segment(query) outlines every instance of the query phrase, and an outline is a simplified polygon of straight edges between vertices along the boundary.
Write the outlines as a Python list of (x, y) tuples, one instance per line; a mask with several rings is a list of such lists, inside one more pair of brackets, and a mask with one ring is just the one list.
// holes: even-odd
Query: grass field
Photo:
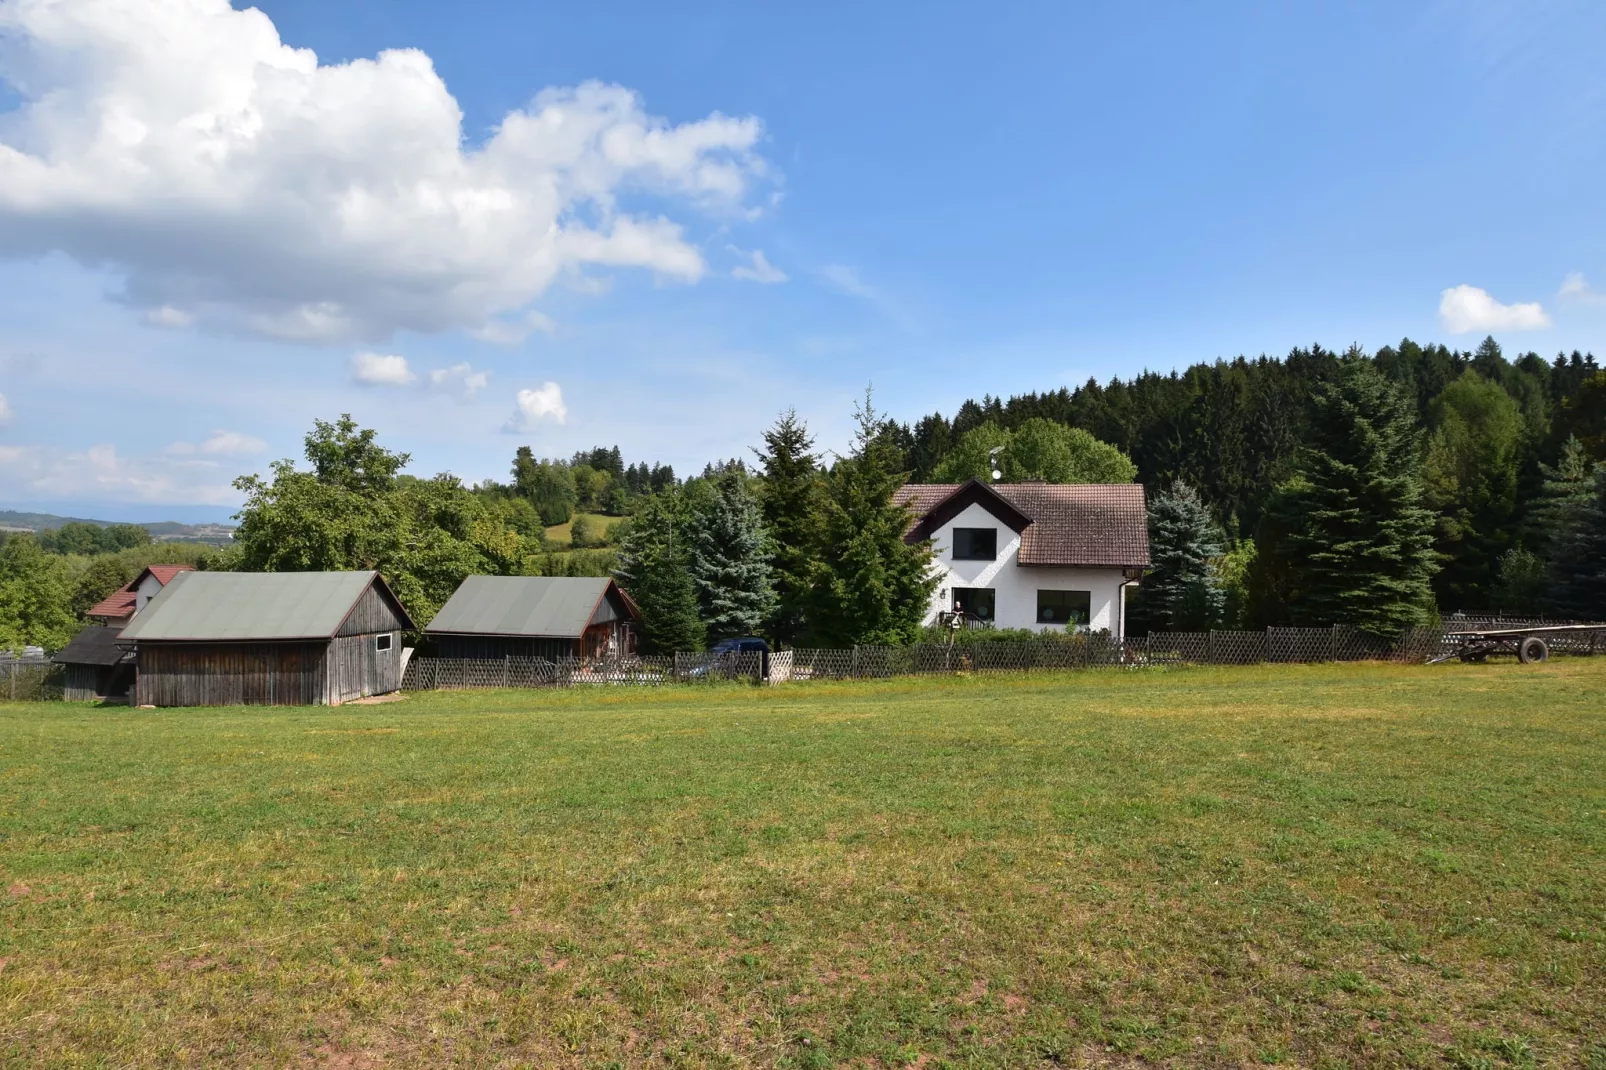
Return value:
[[(593, 536), (601, 536), (608, 532), (615, 526), (623, 522), (624, 517), (589, 513), (583, 515), (590, 526)], [(545, 528), (545, 536), (552, 544), (559, 545), (570, 544), (572, 521)]]
[(924, 1066), (1606, 1066), (1606, 660), (1459, 667), (1345, 665), (646, 691), (421, 694), (391, 705), (310, 709), (145, 710), (0, 705), (0, 1063), (7, 1065)]

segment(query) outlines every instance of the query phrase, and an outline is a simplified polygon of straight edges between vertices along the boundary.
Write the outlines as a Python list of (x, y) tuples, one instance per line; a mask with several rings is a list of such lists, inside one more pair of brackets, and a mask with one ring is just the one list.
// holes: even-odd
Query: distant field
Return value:
[[(626, 518), (599, 514), (580, 514), (585, 516), (592, 528), (593, 534), (600, 534), (609, 530)], [(551, 543), (568, 544), (570, 539), (571, 522), (545, 528), (545, 536)]]
[(1523, 667), (1338, 665), (647, 691), (439, 693), (368, 707), (165, 711), (0, 705), (0, 1064), (811, 1067), (1288, 1066), (1606, 1067), (1606, 658)]

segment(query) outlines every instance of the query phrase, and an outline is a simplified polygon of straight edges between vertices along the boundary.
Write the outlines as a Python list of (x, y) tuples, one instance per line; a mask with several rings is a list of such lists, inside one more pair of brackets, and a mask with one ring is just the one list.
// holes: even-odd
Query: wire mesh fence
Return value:
[[(836, 648), (801, 648), (770, 654), (682, 654), (660, 657), (632, 656), (608, 659), (476, 659), (412, 658), (402, 684), (405, 690), (558, 687), (593, 685), (659, 686), (664, 684), (739, 681), (772, 683), (884, 678), (896, 676), (1018, 672), (1044, 670), (1182, 665), (1239, 665), (1374, 660), (1421, 662), (1456, 649), (1451, 635), (1464, 625), (1413, 628), (1388, 642), (1351, 628), (1269, 628), (1263, 631), (1171, 632), (1126, 639), (1100, 634), (1047, 634), (1037, 639)], [(1573, 654), (1606, 653), (1606, 632), (1556, 636), (1549, 640), (1552, 651)], [(1477, 622), (1483, 628), (1537, 627), (1558, 622), (1500, 619)]]
[(416, 657), (409, 659), (402, 681), (402, 690), (473, 690), (507, 688), (567, 687), (593, 685), (656, 686), (668, 683), (703, 683), (738, 680), (757, 682), (763, 678), (764, 657), (763, 653), (681, 653), (670, 656), (623, 656), (607, 658), (563, 658), (507, 657), (499, 659)]
[(0, 701), (21, 702), (54, 701), (63, 698), (64, 675), (62, 667), (44, 659), (33, 658), (0, 658)]
[[(402, 682), (402, 690), (475, 690), (505, 688), (562, 688), (582, 686), (652, 686), (740, 681), (749, 683), (887, 678), (896, 676), (1018, 672), (1109, 667), (1148, 667), (1377, 660), (1419, 663), (1458, 652), (1455, 634), (1469, 630), (1539, 628), (1583, 622), (1501, 618), (1456, 619), (1438, 626), (1411, 628), (1389, 643), (1347, 627), (1156, 633), (1135, 639), (1098, 634), (1047, 634), (1039, 638), (843, 648), (802, 648), (774, 653), (682, 653), (669, 656), (624, 656), (600, 659), (511, 657), (496, 659), (410, 658)], [(62, 667), (40, 658), (0, 658), (0, 702), (60, 700), (64, 695)], [(1545, 634), (1551, 653), (1564, 655), (1606, 654), (1606, 629), (1585, 632)]]

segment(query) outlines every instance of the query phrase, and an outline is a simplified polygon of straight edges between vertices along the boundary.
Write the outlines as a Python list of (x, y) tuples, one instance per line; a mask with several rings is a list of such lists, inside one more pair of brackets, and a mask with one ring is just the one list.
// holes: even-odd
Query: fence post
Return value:
[(859, 645), (855, 644), (851, 653), (849, 677), (855, 679), (858, 677)]
[(511, 655), (504, 655), (504, 661), (502, 685), (504, 689), (509, 687), (510, 671), (510, 665)]

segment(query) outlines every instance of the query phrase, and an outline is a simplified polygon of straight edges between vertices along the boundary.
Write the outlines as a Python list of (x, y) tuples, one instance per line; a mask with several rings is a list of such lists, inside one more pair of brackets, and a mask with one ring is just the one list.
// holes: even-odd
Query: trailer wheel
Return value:
[(1543, 639), (1535, 636), (1528, 636), (1521, 641), (1518, 651), (1519, 661), (1524, 664), (1543, 662), (1548, 659), (1548, 648)]

